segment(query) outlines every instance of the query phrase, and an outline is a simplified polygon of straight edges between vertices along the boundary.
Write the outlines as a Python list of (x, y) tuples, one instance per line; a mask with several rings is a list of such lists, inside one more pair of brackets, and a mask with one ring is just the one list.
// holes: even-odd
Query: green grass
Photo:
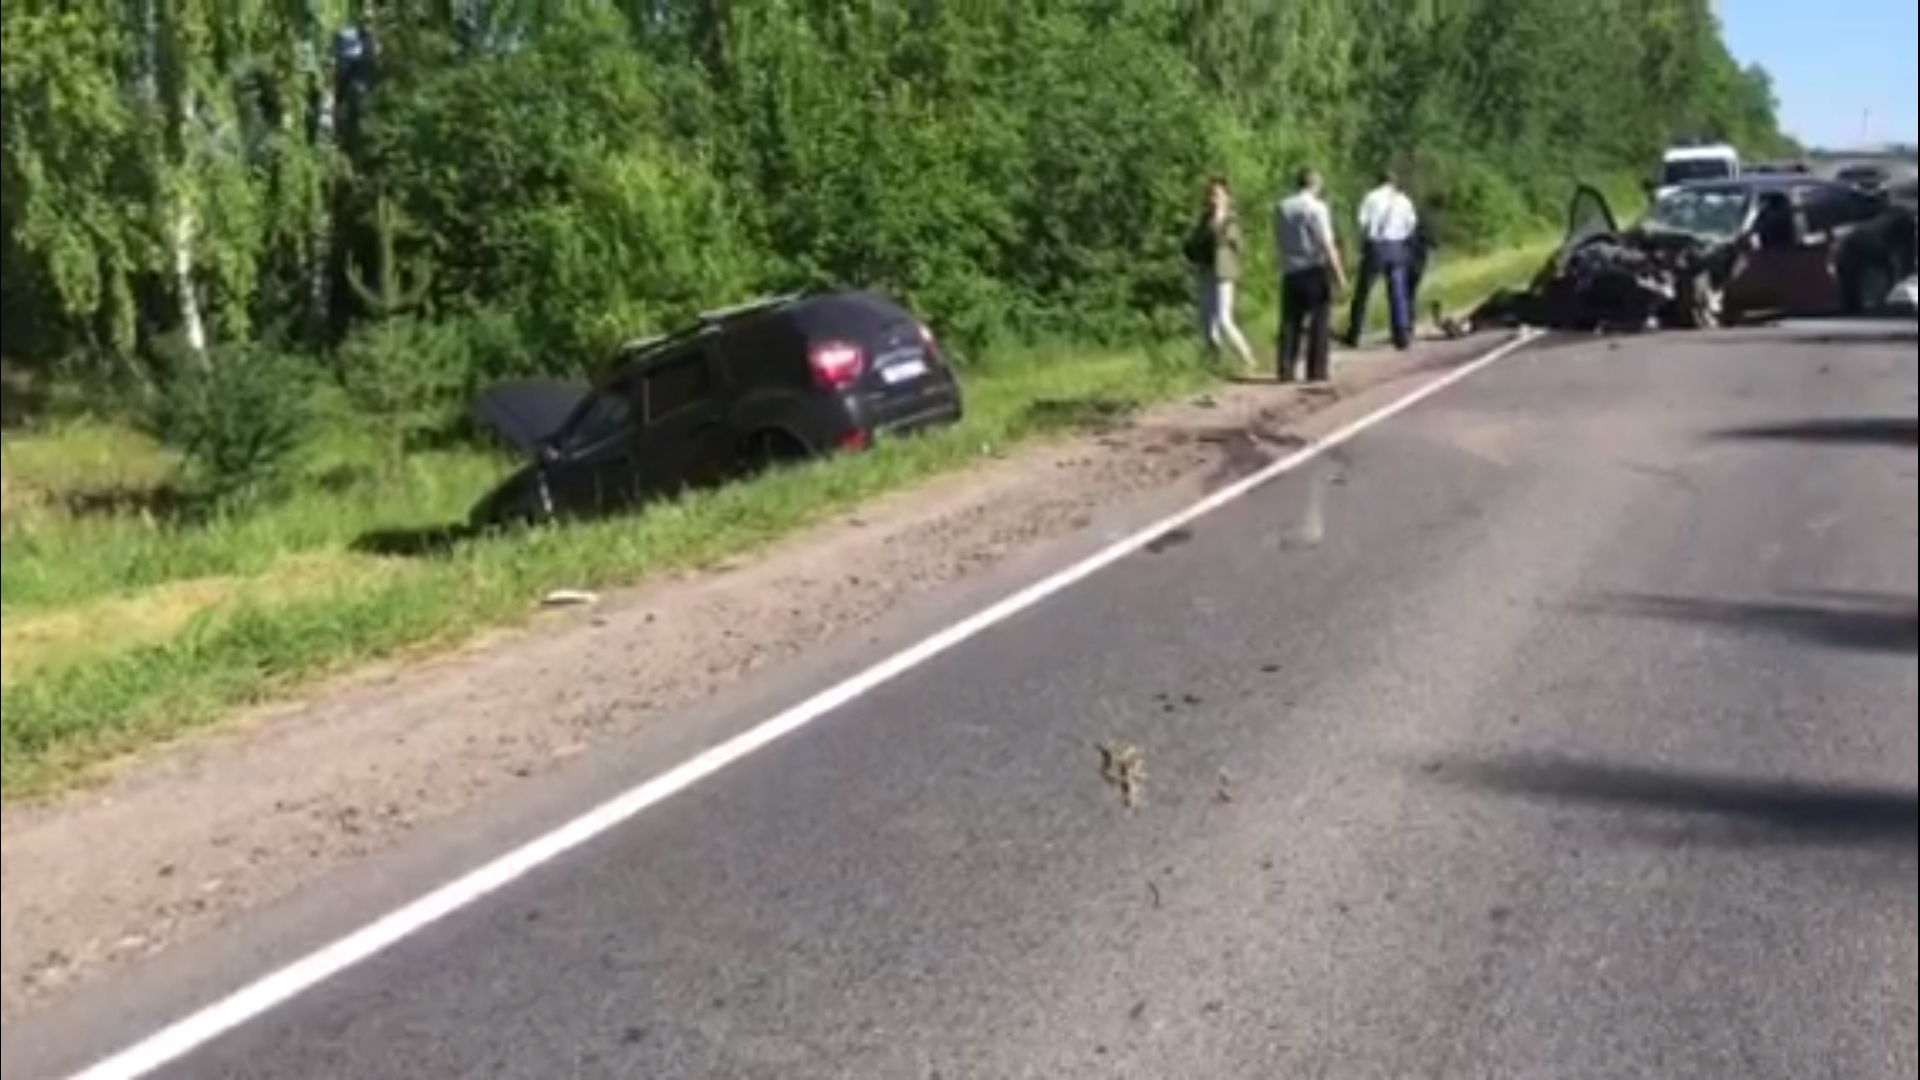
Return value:
[[(345, 436), (315, 449), (300, 496), (256, 514), (185, 527), (150, 506), (171, 472), (171, 462), (144, 440), (108, 423), (80, 423), (7, 438), (4, 444), (3, 694), (0, 701), (6, 799), (44, 795), (87, 775), (92, 766), (180, 736), (244, 704), (274, 697), (320, 675), (377, 658), (449, 645), (482, 630), (523, 620), (550, 589), (623, 585), (660, 572), (708, 566), (892, 491), (1062, 429), (1061, 410), (1034, 409), (1035, 402), (1100, 400), (1143, 406), (1197, 390), (1211, 379), (1183, 343), (1163, 349), (1097, 353), (1064, 349), (1035, 349), (967, 376), (969, 418), (956, 428), (661, 506), (635, 517), (469, 542), (432, 557), (384, 557), (356, 552), (352, 541), (372, 530), (426, 528), (459, 520), (473, 500), (511, 465), (503, 458), (473, 451), (418, 454), (397, 475), (370, 467), (377, 450)], [(1531, 273), (1543, 249), (1539, 246), (1442, 265), (1433, 277), (1432, 299), (1459, 306)]]

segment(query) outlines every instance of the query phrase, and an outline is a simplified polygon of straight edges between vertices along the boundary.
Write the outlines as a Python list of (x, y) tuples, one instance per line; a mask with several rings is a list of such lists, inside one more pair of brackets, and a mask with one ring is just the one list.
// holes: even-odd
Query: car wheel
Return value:
[(740, 454), (741, 473), (749, 477), (809, 460), (812, 456), (805, 444), (789, 433), (778, 429), (768, 429), (756, 433), (744, 441)]
[(1726, 324), (1725, 292), (1714, 283), (1710, 274), (1702, 272), (1689, 281), (1682, 289), (1678, 312), (1681, 329), (1708, 330), (1720, 328)]

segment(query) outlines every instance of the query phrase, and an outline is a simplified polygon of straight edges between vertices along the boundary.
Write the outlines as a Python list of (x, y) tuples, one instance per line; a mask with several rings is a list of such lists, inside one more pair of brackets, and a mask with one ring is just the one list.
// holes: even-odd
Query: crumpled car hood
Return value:
[(480, 394), (473, 403), (472, 414), (475, 420), (490, 429), (511, 446), (531, 456), (537, 456), (543, 444), (557, 434), (591, 392), (586, 384), (550, 379), (521, 379), (496, 384)]

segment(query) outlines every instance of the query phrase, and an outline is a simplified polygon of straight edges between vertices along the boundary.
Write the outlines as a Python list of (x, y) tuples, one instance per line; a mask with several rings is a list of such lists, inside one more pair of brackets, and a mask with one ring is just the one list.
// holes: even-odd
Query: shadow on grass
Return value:
[(484, 531), (465, 524), (446, 524), (432, 526), (373, 529), (361, 534), (350, 543), (349, 549), (358, 554), (392, 558), (431, 558), (447, 556), (464, 545), (485, 535)]
[(1579, 606), (1592, 613), (1698, 624), (1844, 650), (1898, 654), (1915, 652), (1920, 646), (1920, 609), (1913, 599), (1850, 593), (1812, 593), (1795, 600), (1747, 601), (1631, 595), (1605, 597)]
[(153, 484), (122, 484), (65, 492), (59, 498), (59, 504), (68, 516), (76, 519), (136, 517), (172, 526), (187, 526), (204, 524), (213, 517), (220, 505), (217, 498), (170, 483)]
[(0, 375), (0, 430), (12, 431), (29, 425), (49, 411), (52, 402), (42, 382), (12, 371), (7, 371)]
[(1799, 442), (1827, 445), (1872, 445), (1905, 448), (1920, 446), (1920, 421), (1913, 417), (1875, 417), (1871, 418), (1821, 420), (1754, 426), (1724, 430), (1713, 433), (1715, 439)]
[(1445, 781), (1490, 793), (1558, 804), (1578, 804), (1716, 819), (1735, 828), (1723, 837), (1730, 842), (1914, 849), (1919, 801), (1914, 792), (1805, 783), (1786, 780), (1755, 780), (1628, 765), (1593, 763), (1557, 757), (1507, 757), (1456, 762), (1439, 771)]

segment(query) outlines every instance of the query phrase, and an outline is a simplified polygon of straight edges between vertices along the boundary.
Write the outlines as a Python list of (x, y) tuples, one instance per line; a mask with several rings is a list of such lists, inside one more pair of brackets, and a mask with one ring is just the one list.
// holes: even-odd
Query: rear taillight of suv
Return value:
[(833, 391), (844, 391), (857, 382), (865, 370), (866, 358), (863, 350), (856, 346), (839, 342), (828, 342), (814, 347), (809, 357), (811, 370), (817, 383), (824, 388)]

